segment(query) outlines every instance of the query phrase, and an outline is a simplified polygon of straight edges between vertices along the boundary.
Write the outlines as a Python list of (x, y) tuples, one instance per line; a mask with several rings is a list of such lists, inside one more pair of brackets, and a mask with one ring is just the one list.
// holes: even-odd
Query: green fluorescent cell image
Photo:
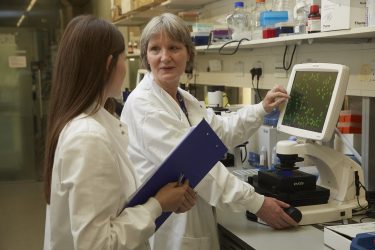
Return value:
[(320, 72), (298, 71), (296, 73), (290, 94), (290, 98), (287, 104), (282, 124), (288, 126), (302, 129), (317, 132), (322, 132), (326, 116), (337, 77), (338, 72)]

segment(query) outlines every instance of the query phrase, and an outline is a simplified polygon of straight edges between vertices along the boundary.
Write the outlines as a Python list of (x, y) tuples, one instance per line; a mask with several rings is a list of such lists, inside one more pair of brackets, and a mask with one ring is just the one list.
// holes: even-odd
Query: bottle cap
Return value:
[(237, 8), (238, 7), (243, 8), (244, 7), (244, 3), (241, 1), (239, 2), (235, 2), (234, 7)]
[(317, 5), (311, 5), (310, 8), (310, 12), (314, 13), (318, 13), (319, 11), (319, 6)]

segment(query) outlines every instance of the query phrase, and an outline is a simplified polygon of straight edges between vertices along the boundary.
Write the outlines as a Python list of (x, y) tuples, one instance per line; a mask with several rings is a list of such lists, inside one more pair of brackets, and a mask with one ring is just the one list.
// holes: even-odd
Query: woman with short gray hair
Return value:
[[(256, 131), (263, 121), (263, 116), (288, 98), (284, 88), (277, 86), (268, 92), (262, 103), (246, 106), (231, 116), (226, 117), (216, 116), (212, 110), (206, 110), (195, 97), (179, 87), (181, 75), (186, 71), (190, 72), (194, 63), (194, 49), (188, 28), (181, 18), (172, 14), (165, 13), (152, 19), (143, 30), (141, 36), (141, 58), (144, 65), (150, 72), (142, 80), (126, 101), (121, 117), (131, 131), (128, 152), (143, 182), (149, 177), (168, 155), (179, 143), (189, 130), (204, 118), (228, 147), (233, 148), (248, 139)], [(252, 186), (240, 180), (229, 172), (219, 161), (195, 189), (198, 193), (197, 205), (188, 212), (180, 214), (172, 214), (154, 235), (153, 249), (158, 250), (176, 249), (203, 250), (211, 250), (220, 249), (219, 244), (215, 214), (211, 206), (230, 209), (239, 212), (248, 210), (255, 214), (274, 228), (285, 228), (298, 225), (283, 210), (288, 204), (256, 193)]]

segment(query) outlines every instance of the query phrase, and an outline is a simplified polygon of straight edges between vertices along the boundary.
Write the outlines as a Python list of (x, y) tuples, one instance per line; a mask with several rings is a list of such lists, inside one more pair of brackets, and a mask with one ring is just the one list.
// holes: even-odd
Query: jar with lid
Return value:
[(310, 12), (308, 16), (307, 25), (308, 34), (309, 33), (313, 33), (320, 32), (321, 30), (321, 16), (319, 12), (319, 5), (311, 5), (310, 8)]
[(229, 29), (231, 33), (232, 40), (238, 40), (243, 39), (245, 38), (250, 40), (251, 38), (251, 30), (249, 13), (246, 12), (244, 8), (244, 2), (240, 1), (239, 2), (235, 2), (234, 6), (235, 8), (232, 14), (229, 15), (226, 19), (228, 26)]

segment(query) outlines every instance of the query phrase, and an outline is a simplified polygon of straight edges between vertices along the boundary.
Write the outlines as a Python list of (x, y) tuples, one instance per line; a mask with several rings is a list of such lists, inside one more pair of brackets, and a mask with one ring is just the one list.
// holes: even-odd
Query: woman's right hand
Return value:
[(162, 212), (169, 212), (182, 213), (187, 211), (191, 209), (195, 205), (197, 196), (196, 192), (189, 186), (188, 180), (185, 180), (184, 184), (180, 186), (175, 182), (169, 183), (160, 189), (155, 196), (155, 197), (159, 202), (162, 208)]

